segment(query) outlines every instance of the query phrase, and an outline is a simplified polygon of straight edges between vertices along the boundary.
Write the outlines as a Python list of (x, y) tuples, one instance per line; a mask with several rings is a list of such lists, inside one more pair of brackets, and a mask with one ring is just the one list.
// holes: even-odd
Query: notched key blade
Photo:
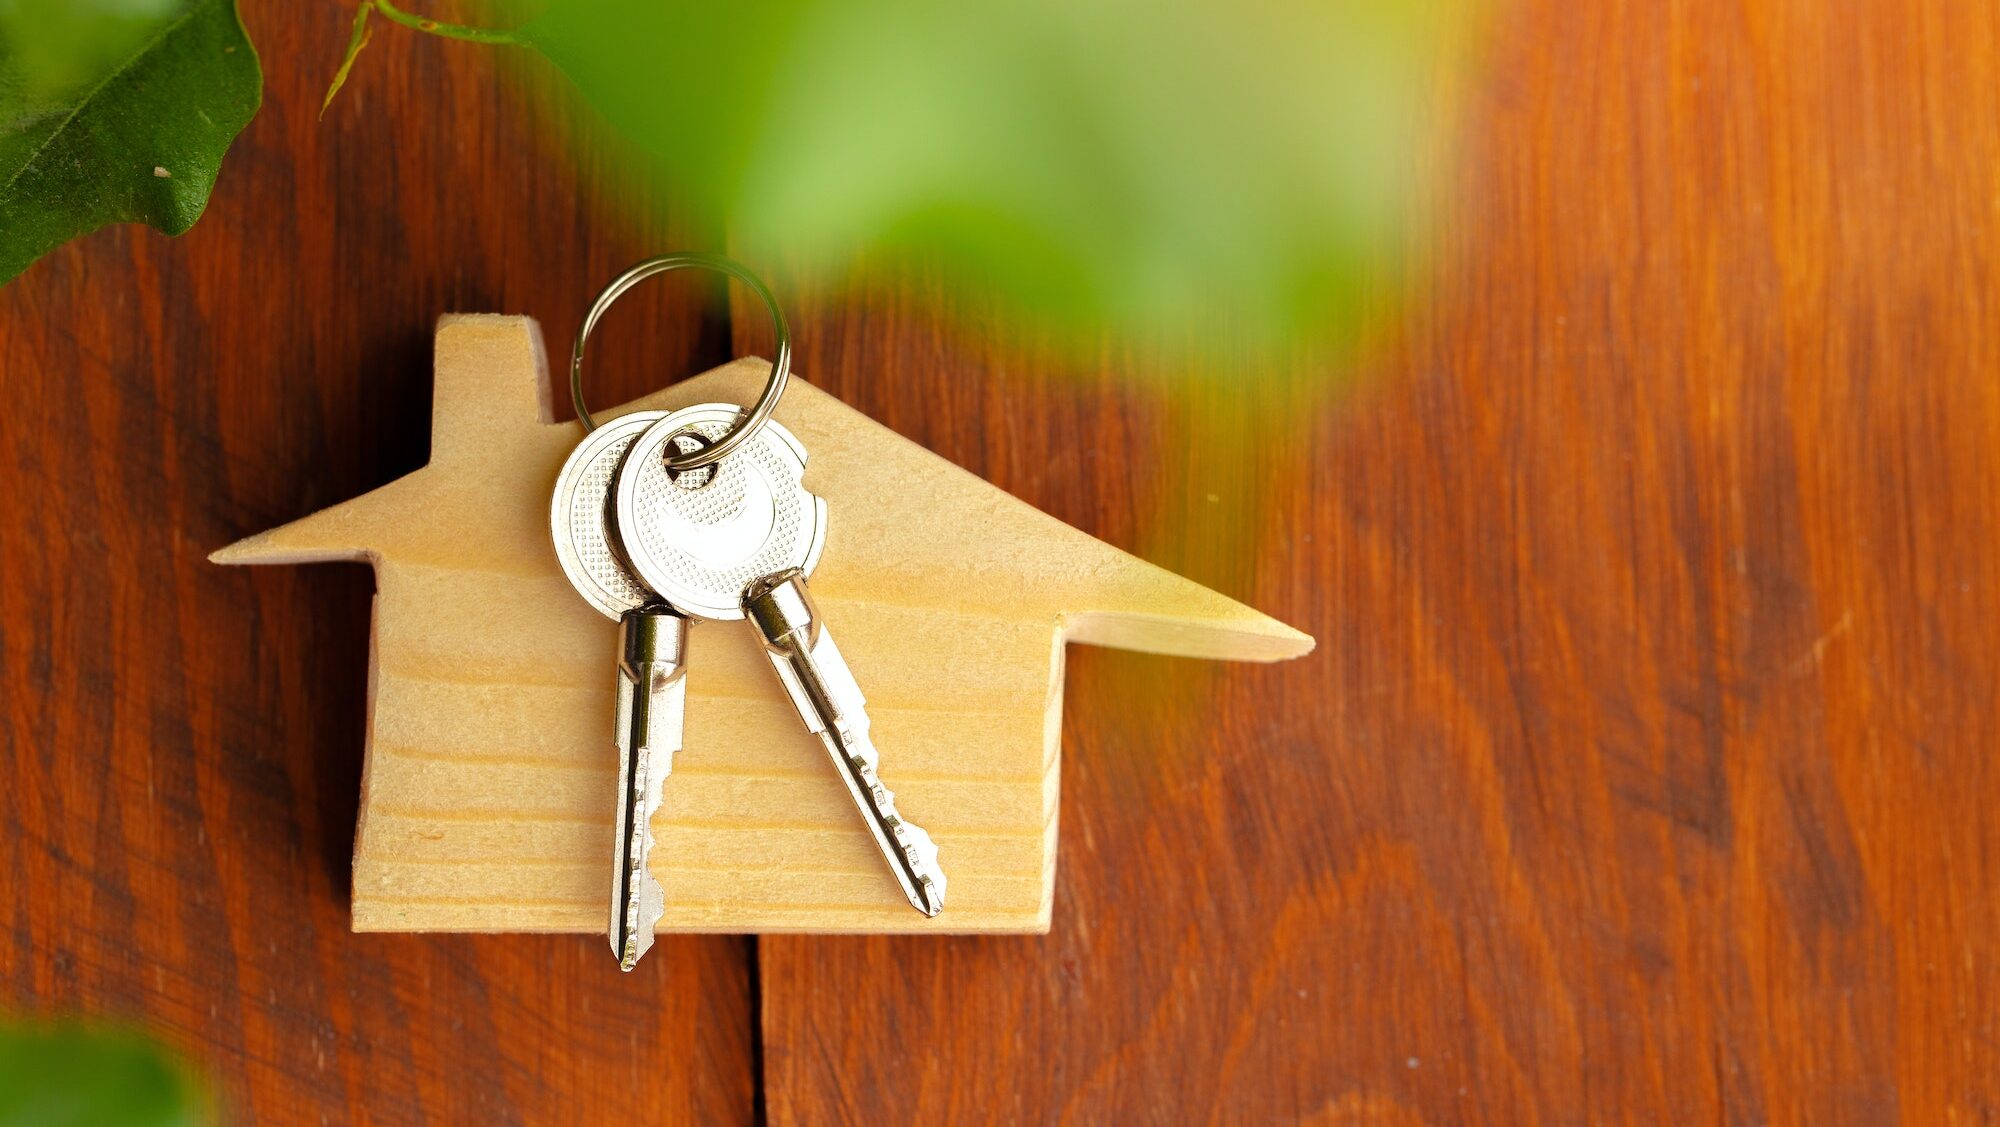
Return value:
[(914, 909), (932, 918), (943, 909), (947, 881), (938, 861), (938, 848), (926, 832), (899, 815), (892, 793), (878, 775), (879, 755), (870, 738), (864, 697), (831, 635), (820, 621), (801, 572), (794, 568), (752, 583), (743, 596), (746, 615), (760, 633), (769, 659), (807, 728), (821, 739), (885, 861)]
[(655, 759), (650, 748), (640, 746), (627, 759), (631, 765), (621, 781), (625, 802), (621, 804), (618, 887), (614, 892), (609, 940), (622, 970), (630, 972), (653, 944), (655, 927), (664, 913), (664, 890), (650, 872), (650, 855), (656, 842), (650, 823), (660, 804), (664, 778), (670, 768), (670, 752)]
[(608, 939), (622, 969), (630, 972), (652, 944), (655, 929), (664, 912), (664, 890), (650, 870), (650, 856), (656, 841), (651, 824), (662, 803), (663, 786), (682, 741), (685, 700), (685, 620), (668, 611), (656, 608), (631, 612), (622, 617), (617, 726), (620, 757), (620, 798), (617, 808), (614, 872)]
[(918, 894), (910, 897), (912, 905), (928, 917), (936, 917), (944, 907), (945, 877), (938, 865), (938, 849), (928, 833), (904, 821), (902, 825), (905, 837), (904, 850), (909, 854), (912, 867), (921, 875), (918, 880)]

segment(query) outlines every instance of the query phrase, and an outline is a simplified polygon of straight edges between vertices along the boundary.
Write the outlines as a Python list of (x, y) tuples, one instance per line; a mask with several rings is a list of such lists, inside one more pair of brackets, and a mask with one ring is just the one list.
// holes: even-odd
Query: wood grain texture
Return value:
[[(2000, 494), (2000, 244), (2000, 12), (1970, 0), (1918, 5), (1520, 0), (1493, 12), (1460, 163), (1354, 394), (1320, 404), (1262, 381), (1248, 406), (1171, 377), (1153, 394), (1130, 384), (1138, 356), (1058, 374), (993, 316), (922, 280), (791, 301), (804, 371), (848, 403), (1059, 518), (1311, 630), (1321, 649), (1286, 667), (1223, 667), (1078, 648), (1069, 661), (1061, 873), (1048, 937), (767, 938), (757, 958), (767, 1117), (782, 1124), (939, 1115), (958, 1121), (1982, 1123), (2000, 1114), (1996, 799)], [(609, 222), (590, 160), (520, 158), (529, 118), (555, 112), (542, 79), (502, 77), (474, 49), (382, 33), (326, 126), (310, 120), (346, 22), (250, 5), (274, 87), (202, 223), (181, 243), (119, 230), (62, 251), (0, 292), (0, 376), (17, 407), (0, 417), (0, 648), (9, 811), (0, 828), (8, 916), (0, 972), (8, 1008), (127, 1014), (170, 1032), (256, 1121), (480, 1122), (753, 1117), (750, 974), (737, 941), (673, 937), (621, 981), (591, 938), (349, 936), (344, 878), (360, 752), (368, 577), (362, 568), (223, 572), (200, 560), (208, 547), (388, 482), (424, 462), (430, 315), (443, 309), (524, 309), (560, 332), (619, 265), (699, 233)], [(621, 304), (605, 343), (605, 403), (761, 345), (749, 311), (732, 347), (671, 293)], [(1246, 511), (1265, 535), (1255, 555), (1205, 531)], [(1246, 417), (1268, 445), (1247, 461), (1234, 442)]]
[[(1457, 174), (1354, 394), (1293, 416), (1272, 407), (1283, 372), (1243, 373), (1263, 453), (1234, 470), (1204, 386), (1165, 374), (1154, 396), (1132, 389), (1132, 356), (1051, 380), (981, 310), (918, 280), (799, 303), (800, 365), (863, 409), (1046, 510), (1315, 632), (1322, 647), (1301, 663), (1197, 672), (1173, 662), (1079, 651), (1069, 671), (1062, 876), (1046, 939), (765, 939), (760, 951), (771, 1121), (1356, 1122), (1985, 1123), (2000, 1114), (2000, 955), (1996, 602), (2000, 602), (2000, 336), (1997, 332), (2000, 34), (1993, 5), (1527, 3), (1496, 12)], [(1208, 494), (1256, 509), (1266, 536), (1260, 557), (1220, 558), (1206, 541)], [(747, 310), (738, 347), (759, 347)]]
[[(714, 244), (700, 232), (634, 219), (595, 169), (535, 140), (533, 119), (565, 119), (558, 77), (509, 73), (473, 46), (382, 33), (324, 123), (314, 118), (353, 15), (340, 4), (244, 4), (270, 82), (263, 109), (229, 157), (205, 218), (179, 241), (133, 228), (110, 229), (53, 253), (0, 292), (0, 560), (0, 906), (0, 1012), (128, 1019), (164, 1035), (192, 1056), (237, 1122), (266, 1124), (749, 1121), (756, 1100), (749, 950), (741, 939), (671, 936), (633, 976), (621, 976), (595, 938), (352, 935), (349, 929), (349, 871), (361, 761), (371, 579), (365, 567), (241, 570), (207, 564), (209, 549), (401, 477), (427, 459), (432, 325), (441, 309), (521, 308), (573, 326), (599, 280), (659, 245)], [(703, 289), (622, 305), (604, 336), (598, 387), (609, 403), (728, 358), (726, 328), (701, 318)]]
[[(800, 381), (773, 415), (809, 452), (803, 482), (830, 510), (825, 558), (812, 577), (815, 598), (869, 699), (869, 717), (899, 809), (937, 841), (950, 883), (945, 912), (930, 918), (911, 910), (874, 849), (819, 741), (803, 727), (747, 623), (698, 623), (688, 647), (684, 736), (666, 785), (650, 864), (666, 895), (660, 931), (1014, 932), (1047, 930), (1055, 875), (1063, 650), (1066, 639), (1159, 653), (1242, 660), (1294, 658), (1312, 646), (1300, 632), (1051, 519)], [(438, 326), (430, 462), (382, 488), (232, 544), (209, 557), (221, 565), (369, 561), (376, 575), (368, 729), (354, 862), (353, 917), (357, 931), (603, 931), (617, 774), (610, 706), (618, 627), (573, 592), (549, 540), (549, 497), (583, 427), (553, 419), (550, 374), (538, 326), (524, 316), (447, 315)], [(768, 378), (768, 363), (748, 357), (598, 415), (753, 402)]]

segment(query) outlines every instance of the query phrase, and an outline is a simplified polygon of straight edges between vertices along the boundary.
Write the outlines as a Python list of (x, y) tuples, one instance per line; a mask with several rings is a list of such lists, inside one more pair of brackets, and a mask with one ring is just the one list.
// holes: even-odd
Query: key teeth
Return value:
[(649, 947), (658, 923), (664, 914), (664, 890), (651, 871), (650, 858), (658, 843), (652, 824), (662, 804), (664, 782), (671, 770), (673, 752), (670, 748), (658, 757), (661, 769), (653, 772), (654, 758), (650, 748), (646, 756), (648, 771), (645, 788), (641, 797), (642, 848), (638, 856), (639, 870), (634, 881), (636, 924), (633, 934), (646, 936)]
[(903, 818), (895, 806), (893, 792), (881, 781), (874, 768), (875, 757), (856, 754), (850, 758), (862, 775), (882, 821), (896, 840), (896, 845), (915, 874), (918, 890), (909, 897), (912, 906), (928, 917), (936, 917), (942, 910), (947, 879), (938, 865), (938, 848), (925, 830)]
[(626, 939), (623, 949), (618, 952), (621, 970), (630, 973), (652, 945), (657, 924), (664, 914), (664, 889), (650, 871), (650, 856), (657, 844), (651, 821), (662, 805), (664, 780), (671, 772), (673, 750), (666, 750), (659, 757), (664, 769), (653, 771), (654, 757), (652, 749), (643, 747), (634, 757), (638, 777), (633, 781), (641, 793), (635, 816), (636, 825), (629, 830), (627, 846), (629, 893), (623, 906)]
[(895, 806), (893, 793), (878, 776), (879, 755), (868, 736), (866, 702), (830, 632), (818, 621), (802, 571), (795, 569), (750, 584), (743, 599), (746, 616), (764, 645), (769, 659), (808, 730), (817, 735), (832, 758), (874, 840), (912, 906), (930, 918), (942, 910), (946, 883), (937, 863), (937, 849), (927, 834), (901, 817)]
[(920, 874), (919, 881), (922, 887), (924, 902), (915, 906), (928, 917), (934, 917), (942, 911), (947, 885), (946, 877), (938, 863), (938, 848), (926, 831), (909, 823), (898, 821), (897, 835), (913, 868)]

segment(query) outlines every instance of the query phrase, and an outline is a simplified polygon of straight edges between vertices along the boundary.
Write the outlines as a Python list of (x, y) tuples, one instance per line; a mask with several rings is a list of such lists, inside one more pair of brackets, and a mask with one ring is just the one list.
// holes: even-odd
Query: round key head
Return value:
[(715, 465), (676, 474), (663, 461), (670, 442), (675, 450), (692, 450), (723, 435), (741, 411), (732, 404), (704, 404), (676, 411), (657, 421), (631, 446), (615, 487), (615, 512), (626, 555), (637, 577), (683, 614), (710, 619), (742, 619), (742, 592), (752, 580), (793, 567), (809, 573), (817, 564), (825, 537), (825, 503), (801, 484), (807, 451), (782, 425), (767, 421), (750, 442)]
[(665, 417), (665, 411), (635, 412), (606, 422), (589, 433), (571, 454), (557, 477), (551, 505), (551, 532), (558, 560), (574, 588), (593, 606), (613, 620), (660, 599), (632, 574), (622, 557), (612, 522), (615, 515), (613, 492), (620, 464), (633, 444), (649, 426)]

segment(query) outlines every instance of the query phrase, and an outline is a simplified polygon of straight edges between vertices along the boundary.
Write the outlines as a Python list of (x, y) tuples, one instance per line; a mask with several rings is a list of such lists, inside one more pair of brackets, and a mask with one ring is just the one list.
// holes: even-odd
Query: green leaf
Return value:
[(51, 1026), (0, 1026), (0, 1127), (190, 1127), (199, 1121), (202, 1101), (192, 1076), (160, 1044), (137, 1033), (88, 1029), (72, 1025)]
[(1244, 346), (1340, 343), (1357, 326), (1363, 281), (1389, 264), (1450, 132), (1436, 89), (1471, 39), (1480, 0), (971, 0), (746, 0), (728, 5), (677, 0), (554, 0), (520, 28), (447, 24), (399, 9), (395, 0), (364, 0), (385, 19), (433, 35), (535, 48), (663, 172), (673, 204), (694, 204), (750, 261), (782, 261), (836, 282), (882, 264), (917, 265), (1089, 341), (1104, 328), (1232, 360)]
[(143, 222), (170, 235), (183, 234), (201, 215), (227, 147), (255, 113), (261, 101), (261, 70), (232, 0), (203, 0), (163, 5), (161, 0), (0, 0), (0, 284), (4, 284), (53, 247), (112, 222)]
[(374, 7), (366, 0), (358, 7), (352, 27), (349, 45), (323, 98), (319, 116), (323, 119), (332, 102), (347, 80), (360, 53), (372, 39), (372, 31), (367, 21)]
[(1056, 324), (1198, 338), (1216, 336), (1215, 325), (1256, 340), (1340, 332), (1353, 321), (1357, 280), (1393, 246), (1417, 191), (1421, 151), (1440, 134), (1422, 113), (1438, 61), (1450, 53), (1453, 21), (1437, 19), (1428, 0), (1018, 0), (941, 4), (931, 0), (757, 0), (734, 4), (660, 3), (656, 0), (557, 0), (516, 33), (554, 61), (611, 121), (653, 155), (678, 194), (727, 224), (738, 250), (755, 261), (780, 256), (836, 277), (882, 259), (919, 261)]

